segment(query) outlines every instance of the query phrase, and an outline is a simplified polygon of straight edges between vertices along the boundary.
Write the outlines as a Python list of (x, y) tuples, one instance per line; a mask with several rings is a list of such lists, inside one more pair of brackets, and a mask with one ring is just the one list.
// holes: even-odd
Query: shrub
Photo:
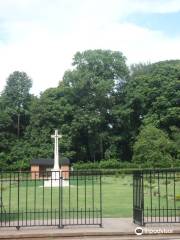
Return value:
[(141, 129), (139, 136), (138, 134), (137, 140), (134, 145), (134, 148), (133, 161), (137, 163), (142, 164), (146, 163), (152, 167), (156, 167), (156, 168), (164, 166), (168, 166), (173, 164), (173, 159), (171, 155), (172, 145), (172, 144), (167, 135), (161, 130), (151, 125), (148, 125)]
[(80, 170), (95, 169), (99, 169), (99, 163), (97, 162), (93, 163), (95, 162), (84, 162), (86, 163), (82, 162), (78, 162), (73, 164), (73, 169), (76, 170)]
[[(138, 169), (145, 166), (140, 166), (140, 164), (129, 162), (122, 162), (118, 160), (114, 159), (110, 159), (108, 160), (102, 160), (99, 162), (78, 162), (73, 164), (73, 165), (74, 170), (78, 170), (95, 169), (110, 170), (117, 169), (115, 170), (130, 169)], [(147, 167), (146, 165), (145, 167)]]
[(175, 201), (180, 201), (180, 195), (176, 195), (175, 199), (177, 200)]
[(110, 159), (108, 160), (100, 161), (99, 166), (100, 169), (119, 169), (120, 167), (119, 161), (118, 161), (115, 159)]

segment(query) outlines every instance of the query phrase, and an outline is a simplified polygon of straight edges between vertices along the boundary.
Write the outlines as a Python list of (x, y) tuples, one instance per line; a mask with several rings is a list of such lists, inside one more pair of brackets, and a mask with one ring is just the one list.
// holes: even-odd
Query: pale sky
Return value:
[(7, 77), (15, 70), (24, 71), (32, 78), (33, 84), (32, 93), (37, 94), (50, 87), (56, 87), (62, 78), (64, 71), (71, 67), (73, 55), (78, 51), (83, 51), (89, 49), (108, 49), (120, 51), (126, 56), (128, 64), (143, 62), (155, 62), (160, 60), (175, 59), (180, 59), (180, 0), (0, 0), (0, 93), (5, 85)]

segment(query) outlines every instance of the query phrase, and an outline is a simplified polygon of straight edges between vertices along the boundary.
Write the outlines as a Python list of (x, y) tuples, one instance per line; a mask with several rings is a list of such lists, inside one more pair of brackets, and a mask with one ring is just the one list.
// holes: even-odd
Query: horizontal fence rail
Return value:
[(67, 225), (102, 225), (102, 196), (101, 175), (99, 171), (61, 171), (63, 172), (55, 171), (48, 171), (44, 172), (0, 172), (0, 227), (16, 227), (18, 230), (20, 227), (37, 226), (57, 226), (61, 228)]
[(169, 170), (160, 170), (138, 171), (134, 172), (133, 177), (133, 214), (134, 222), (143, 225), (147, 223), (180, 223), (180, 169), (173, 169)]

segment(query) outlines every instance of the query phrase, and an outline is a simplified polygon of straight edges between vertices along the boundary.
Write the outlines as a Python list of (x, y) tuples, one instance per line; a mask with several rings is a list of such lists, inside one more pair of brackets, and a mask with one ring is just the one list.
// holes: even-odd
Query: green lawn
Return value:
[[(38, 211), (41, 212), (54, 210), (58, 212), (60, 200), (59, 199), (63, 198), (63, 209), (66, 210), (76, 211), (77, 209), (82, 212), (86, 209), (88, 211), (94, 209), (99, 209), (100, 205), (100, 197), (99, 178), (92, 180), (90, 176), (88, 179), (74, 180), (70, 180), (70, 187), (64, 187), (61, 192), (60, 188), (56, 187), (52, 188), (43, 188), (43, 181), (41, 180), (21, 181), (19, 195), (19, 211), (23, 212), (25, 211), (34, 212)], [(132, 217), (133, 201), (132, 175), (117, 175), (112, 176), (102, 176), (102, 195), (103, 217)], [(164, 179), (160, 180), (161, 191), (159, 196), (157, 181), (154, 181), (151, 188), (149, 182), (145, 180), (144, 199), (145, 197), (145, 207), (151, 208), (151, 203), (153, 208), (158, 208), (160, 202), (162, 207), (166, 208), (168, 198), (168, 207), (173, 208), (175, 203), (177, 209), (180, 208), (180, 201), (174, 199), (174, 183), (172, 179), (169, 179), (167, 189), (164, 180)], [(6, 212), (17, 212), (18, 206), (18, 195), (17, 180), (11, 182), (11, 185), (7, 185), (6, 182), (3, 182), (2, 200), (4, 208)], [(176, 196), (180, 195), (180, 180), (176, 184)], [(150, 196), (152, 196), (152, 202), (150, 202)], [(166, 192), (168, 192), (168, 196), (166, 198)]]
[(116, 177), (117, 176), (111, 177), (103, 177), (102, 181), (103, 185), (103, 216), (106, 217), (130, 217), (132, 216), (133, 202), (133, 188), (132, 184), (133, 180), (131, 175), (126, 175), (128, 176)]
[[(61, 192), (58, 187), (50, 188), (43, 188), (43, 181), (25, 181), (21, 182), (20, 186), (19, 197), (19, 201), (20, 211), (38, 211), (55, 209), (59, 209), (59, 197), (60, 199), (62, 194), (63, 201), (63, 208), (67, 210), (77, 209), (78, 208), (84, 210), (85, 208), (88, 210), (93, 208), (98, 210), (100, 206), (100, 196), (99, 179), (94, 180), (94, 187), (91, 180), (86, 180), (86, 190), (85, 187), (84, 179), (78, 181), (78, 192), (77, 189), (77, 183), (75, 180), (71, 180), (71, 187), (64, 187)], [(132, 216), (132, 176), (121, 177), (111, 176), (102, 176), (102, 195), (103, 217), (128, 217)], [(2, 197), (4, 209), (8, 212), (17, 212), (18, 206), (18, 194), (17, 181), (11, 183), (11, 187), (4, 182), (3, 187), (3, 192)], [(85, 199), (85, 191), (86, 193), (86, 202)]]
[[(169, 215), (174, 214), (174, 209), (178, 210), (179, 208), (180, 210), (180, 179), (179, 175), (176, 175), (176, 179), (174, 179), (174, 175), (170, 176), (168, 176), (167, 180), (165, 177), (161, 178), (158, 179), (158, 175), (157, 174), (151, 183), (150, 183), (149, 179), (144, 178), (144, 208), (147, 209), (148, 207), (149, 211), (151, 208), (154, 209), (152, 215), (155, 215), (155, 211), (160, 207), (161, 211), (160, 213), (161, 217), (165, 212), (165, 215)], [(169, 209), (168, 212), (165, 210)]]

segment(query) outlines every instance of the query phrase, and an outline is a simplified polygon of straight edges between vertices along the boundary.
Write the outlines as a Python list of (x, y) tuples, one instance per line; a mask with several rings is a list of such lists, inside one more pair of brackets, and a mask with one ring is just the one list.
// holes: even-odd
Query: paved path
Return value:
[[(18, 231), (14, 228), (0, 228), (0, 239), (29, 239), (27, 240), (34, 239), (41, 239), (45, 240), (56, 239), (85, 239), (89, 240), (94, 239), (112, 240), (119, 239), (129, 240), (138, 239), (163, 239), (161, 240), (169, 239), (180, 240), (180, 224), (153, 224), (143, 227), (144, 233), (146, 233), (141, 236), (137, 236), (135, 233), (135, 228), (139, 226), (132, 223), (132, 219), (128, 218), (118, 218), (116, 219), (112, 218), (103, 219), (103, 227), (101, 228), (93, 226), (76, 226), (66, 227), (63, 229), (59, 229), (56, 227), (32, 227), (22, 228)], [(153, 234), (153, 232), (156, 232), (161, 230), (161, 234)], [(163, 234), (162, 232), (171, 232), (167, 234)]]

